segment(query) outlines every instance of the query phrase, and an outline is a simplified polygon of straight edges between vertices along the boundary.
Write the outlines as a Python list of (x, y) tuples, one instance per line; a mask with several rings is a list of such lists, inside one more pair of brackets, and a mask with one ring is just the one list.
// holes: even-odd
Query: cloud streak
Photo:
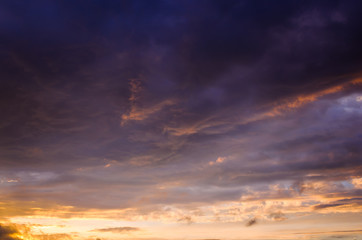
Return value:
[(140, 228), (132, 227), (111, 227), (113, 228), (109, 228), (95, 229), (91, 231), (96, 232), (104, 232), (121, 233), (125, 233), (129, 232), (140, 231)]

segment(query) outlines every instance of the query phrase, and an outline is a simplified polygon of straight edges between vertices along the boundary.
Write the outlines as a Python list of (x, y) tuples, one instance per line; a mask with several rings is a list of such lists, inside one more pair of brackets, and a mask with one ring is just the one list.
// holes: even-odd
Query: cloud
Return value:
[(14, 226), (8, 226), (0, 225), (0, 239), (5, 240), (20, 240), (20, 233), (16, 227)]
[(208, 164), (211, 166), (218, 164), (220, 164), (224, 162), (227, 158), (228, 157), (219, 157), (214, 161), (210, 161)]
[(135, 227), (111, 227), (113, 228), (109, 228), (95, 229), (90, 231), (97, 232), (106, 232), (119, 233), (132, 232), (136, 231), (140, 231), (142, 229)]
[(362, 229), (352, 229), (348, 230), (344, 230), (334, 231), (316, 232), (312, 232), (296, 233), (297, 234), (325, 234), (340, 233), (358, 233), (362, 232)]
[(287, 216), (286, 218), (285, 214), (280, 211), (276, 212), (274, 212), (269, 214), (269, 216), (272, 220), (277, 221), (283, 221), (287, 219)]
[(313, 206), (314, 210), (319, 210), (328, 208), (332, 208), (346, 206), (362, 206), (362, 198), (347, 198), (345, 199), (339, 199), (339, 200), (324, 204), (320, 204)]
[(141, 84), (141, 81), (138, 79), (132, 79), (130, 82), (130, 91), (131, 93), (129, 98), (130, 110), (126, 113), (122, 114), (121, 119), (121, 126), (123, 126), (129, 121), (141, 121), (146, 119), (150, 116), (160, 111), (164, 108), (173, 105), (177, 102), (173, 99), (167, 99), (157, 103), (151, 105), (146, 103), (143, 104), (146, 106), (142, 106), (142, 97), (141, 94), (144, 89)]
[[(294, 2), (284, 1), (266, 6), (254, 1), (185, 1), (136, 1), (93, 3), (86, 6), (79, 0), (70, 4), (63, 1), (37, 1), (20, 5), (4, 1), (0, 3), (4, 51), (0, 55), (2, 81), (0, 85), (0, 156), (1, 194), (0, 213), (1, 217), (28, 216), (109, 218), (167, 222), (245, 222), (247, 216), (279, 221), (301, 214), (319, 214), (313, 210), (351, 213), (360, 211), (361, 167), (361, 62), (361, 3), (357, 1), (340, 2), (318, 1)], [(65, 19), (62, 13), (69, 13)]]
[(0, 227), (0, 239), (3, 240), (20, 240), (24, 239), (45, 240), (71, 240), (73, 239), (70, 234), (61, 233), (47, 234), (41, 233), (43, 234), (34, 234), (33, 230), (32, 229), (29, 225), (13, 224), (6, 224), (8, 225), (1, 224)]
[(33, 237), (37, 240), (71, 240), (73, 239), (70, 234), (60, 233), (56, 233), (58, 234), (49, 234), (33, 235)]
[(257, 224), (258, 220), (257, 222), (257, 218), (254, 217), (254, 218), (249, 219), (245, 225), (247, 227), (253, 226), (253, 225)]
[(359, 189), (362, 189), (362, 178), (353, 178), (351, 181), (354, 186)]
[(185, 222), (185, 223), (190, 225), (190, 224), (194, 223), (194, 221), (191, 216), (184, 216), (180, 218), (176, 221), (181, 222)]
[(121, 124), (122, 126), (127, 122), (131, 120), (134, 121), (141, 121), (146, 119), (151, 115), (156, 113), (160, 111), (164, 108), (175, 104), (175, 100), (164, 100), (164, 101), (148, 107), (140, 108), (136, 106), (133, 106), (128, 114), (123, 114), (121, 118), (122, 118)]

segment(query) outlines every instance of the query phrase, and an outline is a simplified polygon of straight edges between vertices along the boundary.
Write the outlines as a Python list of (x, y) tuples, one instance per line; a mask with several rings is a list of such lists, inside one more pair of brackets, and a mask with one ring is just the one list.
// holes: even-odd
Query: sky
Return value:
[(131, 1), (105, 0), (0, 0), (0, 240), (328, 240), (338, 239), (362, 240), (362, 2), (357, 0), (330, 1), (196, 0), (135, 0)]

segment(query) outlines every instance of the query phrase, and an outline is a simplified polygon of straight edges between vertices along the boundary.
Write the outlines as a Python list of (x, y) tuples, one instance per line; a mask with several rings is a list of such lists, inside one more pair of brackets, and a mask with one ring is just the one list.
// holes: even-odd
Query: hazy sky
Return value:
[(163, 0), (126, 1), (108, 0), (0, 0), (0, 240), (66, 240), (177, 239), (181, 240), (304, 239), (313, 240), (362, 239), (362, 1), (305, 1)]

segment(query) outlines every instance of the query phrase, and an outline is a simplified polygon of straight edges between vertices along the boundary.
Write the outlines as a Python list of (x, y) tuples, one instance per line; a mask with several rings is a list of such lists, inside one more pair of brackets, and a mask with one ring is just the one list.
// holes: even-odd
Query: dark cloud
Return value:
[(5, 240), (18, 240), (22, 239), (18, 236), (19, 232), (17, 228), (13, 226), (8, 226), (0, 225), (0, 239)]
[[(129, 134), (128, 130), (119, 128), (119, 115), (127, 111), (127, 100), (131, 94), (128, 89), (129, 79), (143, 78), (146, 90), (143, 103), (147, 109), (171, 96), (182, 98), (182, 103), (175, 112), (167, 113), (157, 119), (150, 119), (155, 127), (169, 123), (177, 127), (195, 125), (226, 108), (237, 107), (241, 113), (248, 114), (245, 106), (254, 106), (304, 92), (311, 92), (348, 80), (349, 77), (334, 79), (338, 75), (355, 74), (360, 65), (359, 52), (355, 47), (361, 37), (358, 33), (360, 15), (357, 1), (328, 3), (308, 1), (303, 3), (285, 1), (277, 4), (236, 1), (221, 4), (217, 1), (205, 1), (176, 3), (161, 1), (151, 4), (141, 1), (133, 1), (113, 4), (94, 1), (88, 4), (78, 1), (71, 4), (58, 1), (47, 3), (36, 1), (31, 4), (3, 3), (3, 31), (4, 39), (2, 84), (3, 94), (2, 116), (3, 158), (9, 167), (23, 166), (36, 167), (68, 161), (76, 165), (95, 164), (89, 160), (82, 162), (87, 157), (115, 157), (129, 152), (129, 142), (118, 138)], [(36, 148), (41, 149), (43, 154), (35, 156), (23, 153)], [(152, 146), (144, 144), (143, 151)], [(12, 162), (13, 158), (25, 160)]]
[(253, 226), (254, 225), (258, 223), (257, 218), (254, 217), (254, 218), (249, 219), (245, 225), (247, 227)]

